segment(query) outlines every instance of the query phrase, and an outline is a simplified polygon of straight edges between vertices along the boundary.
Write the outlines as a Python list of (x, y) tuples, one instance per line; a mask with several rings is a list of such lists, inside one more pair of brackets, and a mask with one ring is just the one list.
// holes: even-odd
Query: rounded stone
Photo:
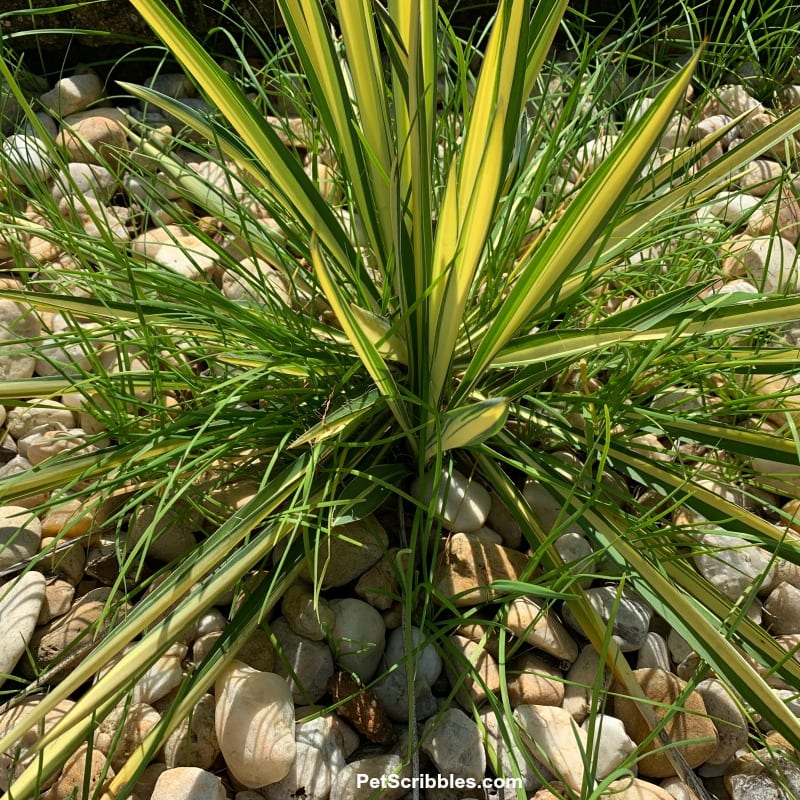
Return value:
[(581, 727), (587, 732), (587, 740), (595, 770), (595, 774), (598, 779), (604, 779), (620, 766), (633, 752), (636, 748), (636, 743), (629, 737), (621, 720), (607, 714), (596, 714), (586, 719)]
[(572, 663), (578, 657), (578, 646), (573, 638), (552, 610), (544, 608), (529, 597), (520, 596), (514, 599), (509, 606), (506, 624), (511, 633), (554, 658)]
[(512, 707), (525, 704), (532, 705), (541, 705), (560, 706), (564, 698), (564, 685), (562, 673), (536, 654), (528, 652), (514, 658), (508, 666), (507, 673), (509, 701)]
[[(613, 638), (623, 652), (639, 650), (647, 634), (653, 610), (645, 603), (624, 590), (620, 593), (616, 586), (600, 586), (585, 590), (586, 597), (604, 622), (612, 624)], [(578, 623), (569, 606), (565, 602), (563, 611), (565, 622), (574, 629), (580, 630)]]
[(476, 723), (458, 708), (450, 708), (433, 717), (425, 727), (421, 736), (422, 751), (430, 757), (440, 774), (460, 776), (478, 781), (484, 777), (486, 766), (486, 756), (481, 733)]
[(30, 643), (43, 603), (46, 583), (45, 578), (40, 572), (29, 571), (0, 587), (0, 687), (5, 681), (5, 675), (9, 675)]
[(133, 702), (138, 702), (151, 704), (164, 697), (173, 689), (179, 685), (183, 679), (182, 661), (189, 650), (185, 644), (179, 642), (172, 645), (147, 671), (134, 685), (132, 695)]
[(584, 756), (587, 746), (586, 732), (577, 726), (571, 715), (565, 709), (552, 706), (530, 705), (520, 705), (513, 712), (514, 718), (519, 724), (523, 742), (535, 759), (544, 765), (576, 792), (581, 792), (584, 779)]
[[(680, 711), (671, 715), (663, 730), (692, 769), (698, 767), (712, 757), (718, 746), (717, 728), (708, 716), (702, 697), (693, 690), (684, 700)], [(675, 675), (659, 669), (641, 669), (633, 672), (651, 706), (653, 712), (659, 720), (665, 717), (669, 707), (675, 705), (686, 688), (687, 683)], [(649, 727), (632, 699), (618, 694), (614, 701), (614, 714), (624, 723), (627, 733), (638, 745), (650, 734)], [(656, 753), (650, 752), (655, 749), (653, 741), (647, 748), (648, 752), (638, 763), (640, 774), (649, 777), (659, 778), (673, 776), (676, 772), (663, 749)]]
[(206, 694), (196, 704), (189, 717), (181, 721), (169, 736), (164, 744), (164, 759), (168, 768), (185, 766), (210, 769), (220, 751), (215, 729), (215, 701), (212, 695)]
[(335, 620), (335, 615), (325, 599), (311, 592), (305, 585), (298, 583), (290, 587), (283, 596), (281, 609), (286, 620), (296, 634), (314, 641), (319, 641), (325, 638), (326, 631), (333, 627)]
[(51, 400), (33, 401), (30, 405), (15, 407), (8, 412), (7, 423), (7, 428), (10, 435), (17, 439), (23, 438), (35, 428), (40, 426), (54, 424), (68, 430), (75, 427), (76, 421), (73, 412), (61, 403)]
[(436, 648), (432, 643), (419, 647), (424, 636), (421, 630), (415, 626), (411, 626), (408, 631), (408, 636), (402, 628), (395, 629), (389, 636), (385, 652), (385, 657), (387, 668), (406, 661), (407, 645), (409, 639), (412, 647), (412, 656), (411, 661), (416, 676), (423, 679), (431, 686), (435, 683), (442, 671), (442, 661)]
[[(92, 749), (90, 753), (87, 745), (83, 743), (65, 763), (61, 775), (53, 788), (51, 796), (52, 800), (69, 800), (75, 797), (93, 797), (101, 781), (110, 781), (114, 776), (114, 770), (107, 766), (104, 754), (96, 749)], [(84, 787), (88, 787), (88, 793), (84, 796)]]
[(715, 679), (707, 679), (697, 685), (696, 690), (703, 700), (707, 712), (716, 727), (718, 736), (718, 745), (716, 750), (709, 758), (707, 763), (716, 765), (729, 763), (739, 749), (746, 746), (748, 738), (748, 723), (743, 712), (722, 683)]
[(346, 598), (331, 601), (330, 606), (335, 615), (335, 622), (330, 634), (330, 643), (335, 662), (344, 669), (354, 673), (364, 682), (370, 681), (377, 670), (384, 652), (385, 644), (385, 624), (379, 612), (366, 602), (353, 598)]
[(800, 589), (786, 582), (780, 582), (770, 593), (765, 602), (764, 607), (769, 623), (770, 630), (777, 635), (800, 633)]
[(737, 600), (750, 591), (753, 584), (759, 581), (769, 585), (772, 580), (773, 558), (769, 552), (741, 538), (721, 533), (704, 533), (699, 536), (699, 544), (703, 551), (693, 557), (693, 561), (698, 571), (704, 577), (728, 599)]
[(0, 570), (5, 570), (33, 556), (38, 552), (41, 539), (41, 524), (29, 509), (18, 506), (1, 506), (0, 511)]
[(369, 516), (361, 520), (332, 527), (329, 535), (322, 538), (318, 544), (314, 563), (309, 559), (303, 575), (308, 582), (320, 584), (323, 589), (342, 586), (356, 579), (376, 563), (388, 548), (388, 534), (375, 517)]
[(39, 99), (43, 105), (57, 115), (62, 117), (82, 110), (102, 96), (103, 88), (102, 81), (95, 73), (86, 73), (66, 77), (61, 79), (54, 84), (53, 88), (41, 94)]
[(7, 160), (8, 176), (14, 184), (23, 186), (31, 182), (36, 182), (49, 179), (52, 168), (51, 158), (45, 143), (34, 135), (22, 133), (17, 133), (10, 136), (3, 142), (2, 147), (3, 156)]
[(41, 332), (41, 325), (38, 316), (32, 312), (31, 308), (12, 300), (0, 299), (0, 344), (2, 351), (0, 358), (0, 381), (26, 379), (33, 376), (36, 359), (26, 351), (25, 345), (17, 342), (38, 337)]
[(215, 724), (220, 750), (233, 777), (246, 787), (255, 788), (279, 781), (287, 775), (295, 760), (296, 754), (294, 705), (291, 691), (285, 679), (275, 673), (261, 672), (234, 660), (216, 681), (215, 690), (216, 699)]
[(100, 724), (94, 734), (94, 747), (100, 752), (104, 753), (114, 769), (121, 769), (129, 757), (144, 741), (161, 720), (161, 715), (151, 706), (145, 703), (136, 703), (130, 704), (122, 703), (114, 708)]
[(436, 487), (436, 499), (434, 503), (434, 511), (441, 518), (443, 526), (454, 532), (467, 533), (481, 529), (486, 523), (491, 505), (491, 498), (488, 491), (480, 484), (468, 478), (457, 470), (452, 470), (451, 474), (444, 470), (438, 477), (433, 473), (429, 473), (420, 480), (415, 480), (411, 489), (411, 494), (425, 504), (431, 504)]
[(297, 703), (316, 703), (325, 693), (328, 681), (334, 672), (334, 662), (330, 647), (326, 642), (317, 642), (298, 635), (291, 629), (285, 619), (280, 618), (269, 624), (277, 643), (277, 657), (275, 661), (274, 671), (286, 679), (292, 695)]
[(65, 148), (70, 161), (102, 165), (109, 168), (112, 172), (116, 172), (122, 155), (128, 151), (127, 137), (124, 125), (124, 118), (118, 109), (110, 108), (98, 108), (72, 114), (63, 119), (64, 126), (56, 138), (57, 143)]
[(226, 800), (226, 791), (220, 779), (212, 773), (196, 767), (178, 767), (162, 771), (155, 784), (150, 800)]

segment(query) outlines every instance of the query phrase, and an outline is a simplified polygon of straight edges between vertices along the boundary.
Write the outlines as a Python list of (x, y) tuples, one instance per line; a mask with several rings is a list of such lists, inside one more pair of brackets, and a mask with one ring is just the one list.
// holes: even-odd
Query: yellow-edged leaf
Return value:
[(479, 443), (501, 430), (508, 416), (509, 402), (507, 398), (490, 398), (446, 412), (442, 417), (439, 437), (430, 442), (426, 450), (426, 460), (432, 457), (438, 451), (442, 452)]
[(384, 358), (404, 364), (408, 364), (408, 354), (406, 344), (402, 336), (395, 331), (389, 321), (358, 306), (351, 304), (350, 308), (355, 318), (360, 324), (365, 334), (369, 337), (379, 354)]

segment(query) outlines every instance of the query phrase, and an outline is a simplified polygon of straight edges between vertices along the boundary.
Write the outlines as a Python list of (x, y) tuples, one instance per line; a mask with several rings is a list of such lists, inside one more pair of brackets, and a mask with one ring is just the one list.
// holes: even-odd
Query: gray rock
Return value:
[(43, 603), (45, 588), (45, 578), (40, 572), (29, 571), (0, 587), (0, 687), (5, 681), (5, 676), (11, 672), (30, 643)]
[(66, 171), (59, 172), (55, 177), (51, 192), (55, 202), (59, 203), (65, 199), (74, 201), (78, 198), (91, 196), (102, 204), (108, 204), (119, 186), (119, 180), (107, 169), (101, 165), (76, 162), (72, 162), (67, 165)]
[(706, 762), (713, 765), (727, 764), (734, 756), (739, 749), (745, 747), (748, 739), (748, 722), (740, 708), (720, 681), (715, 679), (708, 679), (699, 683), (695, 690), (702, 697), (707, 713), (714, 723), (718, 736), (718, 746), (714, 754)]
[[(484, 709), (479, 715), (486, 732), (486, 743), (496, 755), (497, 768), (491, 767), (497, 776), (502, 778), (521, 777), (525, 791), (530, 794), (541, 787), (543, 779), (549, 779), (553, 777), (543, 765), (537, 765), (531, 754), (515, 738), (514, 726), (505, 719), (501, 724), (495, 712), (490, 709)], [(490, 765), (495, 762), (489, 759)]]
[(210, 769), (220, 751), (215, 728), (215, 700), (211, 694), (206, 694), (198, 701), (189, 717), (181, 721), (169, 736), (164, 744), (164, 759), (168, 768), (187, 766)]
[(486, 757), (480, 730), (475, 722), (462, 711), (456, 708), (450, 708), (429, 720), (421, 735), (422, 750), (429, 756), (441, 774), (461, 776), (480, 781), (484, 776), (486, 768)]
[(651, 631), (647, 633), (638, 652), (636, 666), (637, 669), (646, 668), (658, 668), (666, 671), (670, 671), (670, 664), (669, 651), (665, 638), (659, 634)]
[[(400, 722), (407, 722), (412, 707), (409, 696), (409, 681), (407, 668), (403, 665), (388, 672), (375, 683), (372, 690), (388, 716), (393, 720)], [(417, 675), (413, 682), (414, 697), (413, 702), (413, 708), (414, 718), (418, 720), (427, 719), (437, 711), (438, 707), (437, 701), (430, 686), (424, 678)]]
[(278, 618), (270, 626), (278, 645), (275, 672), (287, 679), (296, 703), (316, 703), (325, 693), (327, 684), (334, 671), (334, 663), (330, 648), (325, 642), (316, 642), (297, 635), (283, 618)]
[(725, 785), (730, 795), (731, 800), (794, 800), (800, 796), (800, 767), (787, 757), (764, 750), (736, 759), (725, 774)]
[(738, 537), (720, 533), (703, 533), (698, 536), (699, 544), (703, 551), (692, 558), (698, 571), (726, 597), (732, 600), (738, 600), (751, 589), (754, 583), (763, 581), (768, 584), (771, 582), (772, 558), (768, 552)]
[(41, 326), (38, 318), (31, 308), (11, 300), (0, 299), (0, 346), (2, 350), (0, 357), (0, 381), (25, 379), (33, 376), (36, 359), (25, 352), (24, 344), (8, 344), (12, 341), (37, 338), (41, 331)]
[(382, 617), (378, 611), (364, 601), (353, 598), (346, 598), (330, 601), (330, 607), (335, 615), (335, 621), (329, 639), (335, 662), (344, 669), (354, 673), (364, 682), (369, 681), (375, 673), (382, 658), (385, 646), (385, 625)]
[[(609, 623), (613, 614), (613, 637), (623, 652), (639, 650), (647, 634), (653, 610), (640, 599), (633, 596), (626, 590), (622, 590), (622, 596), (618, 598), (618, 589), (614, 586), (601, 586), (588, 589), (586, 595), (592, 605), (604, 622)], [(576, 630), (580, 629), (577, 622), (568, 605), (564, 604), (563, 612), (566, 623)]]
[(29, 509), (18, 506), (0, 506), (0, 570), (4, 570), (33, 556), (38, 552), (41, 539), (41, 524)]
[[(412, 626), (408, 633), (412, 648), (412, 661), (416, 675), (424, 679), (430, 686), (435, 683), (442, 671), (442, 661), (436, 648), (431, 642), (420, 649), (419, 645), (424, 635), (419, 628)], [(406, 635), (402, 628), (398, 628), (391, 633), (386, 646), (385, 655), (387, 666), (392, 666), (406, 660), (407, 646)]]

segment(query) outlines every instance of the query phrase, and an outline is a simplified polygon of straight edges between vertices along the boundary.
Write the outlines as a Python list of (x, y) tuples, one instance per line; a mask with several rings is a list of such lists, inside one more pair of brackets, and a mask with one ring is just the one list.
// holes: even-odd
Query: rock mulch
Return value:
[[(167, 742), (134, 791), (135, 800), (273, 800), (304, 797), (308, 800), (367, 798), (378, 781), (413, 776), (405, 759), (411, 730), (418, 739), (421, 775), (476, 780), (518, 774), (529, 798), (545, 800), (588, 789), (623, 766), (630, 776), (613, 782), (603, 795), (625, 800), (693, 797), (662, 751), (630, 759), (648, 732), (632, 702), (611, 686), (601, 713), (590, 713), (600, 662), (569, 609), (522, 596), (511, 603), (502, 622), (512, 655), (503, 662), (496, 631), (476, 622), (434, 642), (401, 624), (396, 575), (406, 564), (390, 520), (373, 516), (335, 529), (316, 564), (283, 598), (279, 615), (265, 623)], [(237, 303), (264, 302), (265, 296), (219, 264), (218, 253), (171, 216), (169, 201), (188, 207), (163, 175), (146, 182), (125, 165), (137, 155), (118, 109), (105, 104), (104, 87), (89, 71), (64, 79), (38, 95), (40, 132), (5, 113), (1, 151), (7, 179), (22, 187), (36, 181), (50, 184), (53, 201), (90, 236), (100, 235), (159, 267), (193, 281), (210, 280)], [(680, 697), (682, 708), (666, 728), (690, 768), (713, 791), (734, 800), (788, 796), (775, 777), (780, 772), (793, 796), (800, 796), (798, 756), (777, 734), (764, 729), (770, 750), (748, 751), (749, 723), (737, 702), (713, 676), (688, 689), (697, 655), (643, 600), (616, 582), (587, 578), (587, 596), (637, 670), (635, 676), (658, 714)], [(0, 675), (32, 676), (49, 666), (103, 615), (114, 580), (101, 570), (115, 543), (102, 537), (103, 524), (113, 510), (106, 504), (92, 506), (66, 494), (41, 512), (42, 495), (0, 509), (0, 571), (12, 570), (59, 540), (60, 548), (20, 576), (5, 572), (0, 590)], [(792, 292), (800, 290), (796, 245), (800, 236), (799, 176), (797, 139), (763, 156), (701, 212), (710, 227), (730, 226), (734, 233), (718, 254), (722, 267), (713, 291)], [(517, 524), (492, 490), (454, 471), (434, 502), (429, 479), (412, 488), (418, 497), (435, 505), (446, 529), (435, 573), (435, 590), (460, 609), (490, 605), (500, 597), (491, 582), (520, 579), (530, 561)], [(229, 605), (207, 611), (186, 641), (177, 642), (136, 685), (130, 707), (117, 709), (96, 729), (92, 748), (75, 753), (42, 797), (64, 800), (88, 781), (108, 780), (160, 720), (185, 674), (200, 662), (225, 629)], [(800, 571), (742, 539), (703, 528), (696, 515), (678, 508), (675, 523), (694, 524), (695, 568), (725, 596), (736, 599), (759, 582), (748, 612), (789, 651), (800, 633)], [(76, 395), (1, 410), (0, 477), (22, 472), (103, 432), (102, 425)], [(1, 380), (55, 375), (75, 364), (114, 368), (114, 357), (102, 351), (89, 355), (57, 338), (77, 323), (58, 313), (38, 316), (22, 301), (0, 299)], [(703, 159), (707, 163), (775, 118), (776, 109), (764, 107), (741, 86), (728, 86), (695, 105), (700, 115), (677, 114), (661, 143), (659, 160), (752, 110)], [(5, 288), (23, 288), (14, 270), (22, 263), (32, 274), (27, 289), (43, 286), (67, 294), (86, 291), (70, 253), (35, 230), (43, 219), (33, 199), (22, 215), (35, 227), (0, 235), (0, 267)], [(560, 525), (555, 544), (565, 561), (585, 570), (594, 553), (580, 526), (560, 523), (561, 507), (534, 481), (523, 492), (544, 530)], [(213, 520), (185, 507), (159, 521), (148, 557), (163, 564), (191, 550)], [(755, 481), (768, 500), (794, 517), (800, 492), (800, 471), (754, 460)], [(615, 140), (609, 132), (588, 143), (561, 176), (565, 192), (585, 179)], [(245, 270), (261, 276), (263, 291), (290, 303), (291, 290), (270, 263), (242, 257)], [(486, 700), (506, 694), (520, 735), (511, 742), (502, 736), (506, 725)], [(424, 798), (501, 797), (497, 791), (423, 787)], [(128, 523), (131, 544), (152, 526), (154, 509), (143, 505)], [(160, 76), (158, 87), (202, 108), (180, 76)], [(53, 136), (71, 161), (64, 172), (56, 169), (38, 134)], [(193, 159), (190, 167), (214, 185), (229, 189), (217, 164)], [(19, 721), (37, 700), (33, 697), (0, 715), (0, 732)], [(657, 437), (641, 437), (642, 452), (653, 458), (676, 458)], [(709, 470), (705, 487), (745, 506), (745, 500)], [(5, 790), (20, 765), (7, 753), (0, 756), (0, 788)], [(700, 401), (678, 388), (657, 398), (662, 408)], [(52, 337), (39, 358), (32, 358), (15, 339)], [(800, 716), (792, 689), (773, 679), (776, 695)], [(776, 102), (776, 108), (800, 104), (800, 87), (792, 87)], [(230, 508), (238, 506), (251, 488), (246, 483), (230, 487)], [(384, 789), (381, 798), (411, 797), (406, 787)], [(72, 703), (68, 700), (47, 718), (50, 728)], [(149, 124), (169, 126), (171, 121), (149, 110)], [(800, 386), (786, 404), (793, 414), (800, 401)], [(763, 383), (765, 396), (777, 390), (772, 382)], [(320, 710), (334, 702), (337, 713)]]

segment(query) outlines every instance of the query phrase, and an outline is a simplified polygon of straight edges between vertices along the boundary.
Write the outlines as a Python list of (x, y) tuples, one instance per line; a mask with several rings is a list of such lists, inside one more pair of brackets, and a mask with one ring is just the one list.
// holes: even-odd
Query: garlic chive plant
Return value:
[[(793, 383), (797, 351), (774, 333), (799, 318), (797, 296), (708, 294), (721, 273), (697, 215), (759, 154), (787, 146), (800, 126), (800, 110), (774, 120), (716, 159), (706, 158), (729, 128), (654, 159), (654, 152), (682, 105), (703, 49), (661, 82), (652, 101), (622, 126), (609, 151), (568, 187), (554, 180), (589, 132), (593, 93), (602, 93), (603, 69), (554, 95), (553, 45), (567, 1), (501, 0), (480, 49), (456, 36), (436, 0), (336, 0), (277, 0), (291, 41), (274, 74), (246, 63), (226, 72), (158, 0), (131, 0), (216, 112), (204, 115), (152, 88), (123, 84), (123, 91), (171, 116), (178, 143), (132, 118), (126, 119), (136, 163), (164, 193), (153, 206), (189, 202), (214, 224), (185, 223), (258, 301), (235, 303), (210, 282), (159, 270), (110, 238), (22, 219), (11, 202), (2, 214), (6, 227), (65, 242), (79, 264), (73, 297), (47, 293), (46, 270), (31, 271), (27, 291), (5, 290), (2, 296), (77, 319), (70, 343), (105, 363), (54, 364), (54, 375), (1, 383), (0, 398), (6, 406), (65, 395), (100, 425), (94, 445), (0, 481), (2, 504), (49, 493), (48, 505), (79, 497), (97, 525), (116, 532), (115, 621), (67, 673), (32, 685), (37, 700), (24, 721), (0, 732), (0, 753), (22, 746), (25, 733), (71, 696), (77, 702), (26, 751), (6, 798), (33, 798), (139, 679), (214, 603), (238, 590), (243, 597), (220, 641), (184, 680), (161, 721), (107, 783), (102, 797), (125, 796), (176, 726), (185, 718), (310, 562), (324, 560), (324, 539), (337, 524), (388, 509), (397, 515), (399, 609), (407, 630), (413, 624), (452, 660), (446, 637), (472, 616), (441, 592), (435, 573), (444, 538), (437, 504), (456, 469), (490, 488), (521, 530), (529, 564), (517, 579), (494, 585), (488, 623), (500, 629), (509, 603), (519, 597), (560, 598), (663, 744), (665, 733), (614, 640), (584, 593), (585, 579), (599, 574), (631, 588), (697, 653), (696, 680), (714, 673), (750, 711), (800, 747), (800, 725), (763, 676), (798, 685), (800, 666), (746, 614), (754, 593), (732, 602), (693, 569), (703, 525), (759, 545), (774, 561), (800, 564), (799, 540), (778, 510), (770, 521), (708, 487), (709, 474), (741, 485), (761, 458), (773, 472), (798, 470)], [(206, 518), (205, 537), (151, 575), (145, 567), (156, 524), (135, 543), (126, 533), (129, 519), (147, 505), (158, 520), (189, 506)], [(595, 553), (575, 573), (553, 544), (569, 523), (577, 525)], [(281, 280), (247, 272), (221, 244), (220, 231), (237, 239), (240, 252), (266, 257)], [(265, 87), (274, 79), (304, 122), (300, 133), (267, 120), (279, 112)], [(213, 185), (186, 164), (187, 147), (217, 158), (227, 180)], [(554, 526), (545, 523), (522, 489), (536, 484), (559, 512)], [(519, 741), (506, 691), (490, 698), (508, 741)], [(588, 45), (578, 73), (593, 59), (610, 68), (614, 56)], [(19, 344), (40, 357), (52, 342), (34, 336)], [(668, 245), (671, 261), (630, 257)], [(45, 190), (37, 199), (54, 220), (59, 214)], [(679, 754), (667, 749), (678, 774), (691, 778)], [(674, 509), (686, 509), (691, 523), (675, 524)]]

